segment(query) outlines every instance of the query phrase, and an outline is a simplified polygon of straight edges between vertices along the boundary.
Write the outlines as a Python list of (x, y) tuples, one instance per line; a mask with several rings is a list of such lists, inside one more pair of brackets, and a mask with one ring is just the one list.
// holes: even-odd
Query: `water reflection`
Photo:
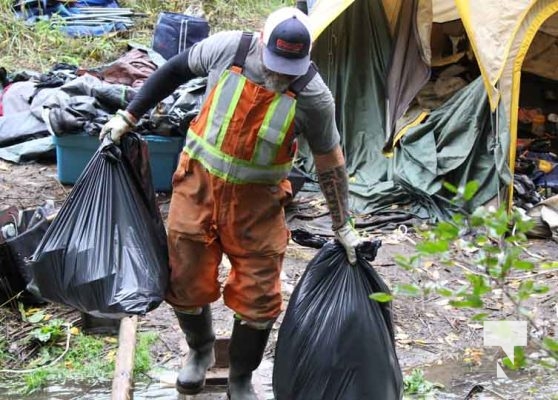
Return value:
[[(475, 368), (467, 367), (458, 361), (423, 367), (426, 379), (432, 382), (443, 384), (445, 388), (433, 394), (405, 397), (405, 399), (452, 400), (463, 400), (475, 385), (483, 386), (484, 391), (469, 399), (478, 400), (525, 399), (548, 400), (558, 392), (558, 372), (549, 370), (545, 373), (511, 372), (506, 371), (510, 379), (497, 379), (495, 365), (489, 362)], [(226, 387), (222, 386), (206, 387), (204, 393), (193, 396), (182, 396), (177, 393), (174, 387), (177, 371), (160, 369), (151, 371), (147, 380), (138, 381), (135, 386), (133, 400), (226, 400)], [(27, 396), (10, 393), (0, 386), (0, 400), (111, 400), (111, 381), (99, 385), (89, 386), (71, 384), (52, 386), (40, 392)], [(272, 383), (273, 363), (269, 360), (264, 360), (254, 375), (254, 384), (261, 400), (273, 400)]]

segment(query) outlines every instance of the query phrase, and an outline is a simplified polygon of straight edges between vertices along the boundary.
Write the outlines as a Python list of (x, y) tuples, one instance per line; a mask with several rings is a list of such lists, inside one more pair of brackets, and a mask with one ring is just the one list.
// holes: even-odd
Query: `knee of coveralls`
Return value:
[(218, 280), (218, 268), (222, 258), (222, 250), (212, 225), (214, 201), (206, 171), (200, 167), (198, 163), (191, 162), (187, 154), (183, 153), (176, 171), (173, 176), (173, 192), (169, 211), (168, 224), (168, 242), (170, 273), (169, 284), (166, 295), (166, 301), (176, 309), (190, 309), (203, 306), (217, 300), (220, 295), (220, 286)]
[(168, 242), (170, 273), (169, 282), (165, 298), (167, 302), (177, 310), (189, 310), (209, 304), (217, 300), (220, 296), (220, 285), (218, 279), (218, 267), (222, 258), (222, 252), (219, 244), (216, 240), (209, 243), (192, 239), (188, 235), (169, 229), (168, 236)]
[(280, 275), (284, 254), (274, 256), (252, 257), (239, 257), (229, 256), (231, 263), (231, 269), (223, 291), (224, 303), (245, 321), (254, 326), (271, 321), (275, 321), (282, 311), (282, 301)]
[(234, 186), (227, 205), (229, 223), (220, 227), (220, 237), (223, 249), (231, 263), (231, 269), (223, 292), (225, 304), (246, 320), (256, 322), (275, 320), (282, 310), (282, 301), (280, 275), (285, 252), (290, 235), (286, 224), (283, 207), (290, 195), (288, 191), (290, 185), (258, 185), (247, 184)]

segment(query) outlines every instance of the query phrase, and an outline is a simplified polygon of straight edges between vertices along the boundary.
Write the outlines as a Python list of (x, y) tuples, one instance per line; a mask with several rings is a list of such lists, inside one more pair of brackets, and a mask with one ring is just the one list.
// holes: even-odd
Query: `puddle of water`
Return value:
[(473, 368), (458, 362), (451, 362), (440, 365), (423, 367), (425, 378), (432, 382), (443, 384), (444, 388), (428, 399), (443, 400), (452, 400), (456, 399), (463, 400), (476, 385), (482, 386), (484, 390), (471, 399), (478, 400), (515, 400), (519, 399), (528, 400), (547, 400), (556, 399), (558, 392), (558, 375), (556, 371), (535, 372), (517, 371), (505, 371), (509, 379), (499, 379), (496, 375), (496, 363), (488, 361), (481, 366)]
[[(487, 360), (479, 367), (474, 368), (452, 361), (439, 365), (417, 367), (423, 369), (426, 379), (432, 382), (443, 384), (444, 388), (434, 393), (420, 396), (406, 396), (405, 399), (436, 400), (463, 400), (475, 385), (481, 385), (485, 390), (470, 399), (479, 400), (555, 400), (558, 393), (558, 372), (549, 372), (543, 375), (525, 372), (506, 372), (510, 379), (497, 379), (496, 374), (496, 364)], [(226, 386), (207, 386), (204, 392), (195, 396), (182, 396), (177, 393), (174, 387), (177, 371), (171, 370), (158, 370), (150, 372), (150, 382), (136, 382), (133, 396), (134, 400), (226, 400)], [(68, 384), (64, 386), (53, 386), (39, 393), (24, 397), (20, 395), (11, 395), (0, 390), (0, 399), (12, 400), (110, 400), (111, 382), (93, 387), (88, 387)], [(264, 360), (254, 375), (253, 382), (261, 400), (273, 400), (272, 381), (273, 363), (269, 360)]]
[[(135, 400), (226, 400), (226, 386), (212, 386), (206, 385), (204, 392), (194, 396), (179, 395), (175, 388), (177, 370), (160, 369), (149, 372), (149, 382), (136, 382), (134, 387), (133, 398)], [(94, 387), (68, 383), (63, 386), (58, 385), (49, 387), (39, 392), (26, 396), (8, 393), (0, 384), (0, 400), (7, 400), (111, 400), (111, 381)], [(254, 374), (253, 379), (254, 386), (261, 400), (273, 400), (272, 381), (273, 362), (264, 359), (258, 369)]]

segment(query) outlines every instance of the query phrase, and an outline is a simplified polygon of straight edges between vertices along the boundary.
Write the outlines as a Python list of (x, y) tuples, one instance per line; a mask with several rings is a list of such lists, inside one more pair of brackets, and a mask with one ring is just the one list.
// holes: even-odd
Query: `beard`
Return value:
[(276, 73), (270, 71), (266, 71), (264, 78), (264, 85), (268, 90), (276, 92), (283, 93), (287, 91), (293, 79), (293, 77)]

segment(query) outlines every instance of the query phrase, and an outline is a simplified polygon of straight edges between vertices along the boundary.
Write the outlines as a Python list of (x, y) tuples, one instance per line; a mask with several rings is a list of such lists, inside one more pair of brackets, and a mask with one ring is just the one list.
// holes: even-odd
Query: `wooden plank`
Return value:
[(229, 349), (230, 338), (221, 336), (216, 338), (216, 341), (214, 346), (216, 359), (215, 363), (214, 368), (229, 368), (229, 352), (228, 347)]
[(118, 348), (116, 362), (112, 385), (111, 400), (131, 400), (133, 397), (133, 373), (137, 326), (138, 320), (138, 316), (131, 316), (122, 318), (119, 331), (119, 346)]

